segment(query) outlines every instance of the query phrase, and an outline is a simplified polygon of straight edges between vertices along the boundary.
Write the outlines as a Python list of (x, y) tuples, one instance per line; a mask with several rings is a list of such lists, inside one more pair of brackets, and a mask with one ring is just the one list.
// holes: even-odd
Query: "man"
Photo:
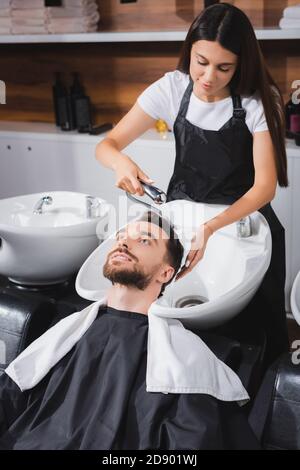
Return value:
[[(183, 248), (173, 229), (166, 220), (154, 213), (148, 212), (116, 233), (116, 243), (108, 254), (102, 273), (113, 283), (107, 293), (107, 304), (100, 306), (94, 319), (81, 335), (71, 342), (72, 338), (78, 330), (78, 321), (82, 326), (89, 318), (85, 313), (89, 308), (71, 315), (55, 325), (25, 350), (6, 370), (0, 378), (1, 418), (0, 448), (5, 449), (170, 449), (215, 449), (258, 448), (258, 444), (239, 405), (233, 401), (222, 401), (208, 393), (149, 393), (145, 387), (148, 340), (148, 309), (172, 280), (180, 266), (183, 253)], [(209, 368), (214, 362), (203, 365), (199, 356), (199, 367), (210, 372), (212, 384), (218, 383), (217, 369)], [(41, 374), (40, 368), (45, 368), (45, 374)]]

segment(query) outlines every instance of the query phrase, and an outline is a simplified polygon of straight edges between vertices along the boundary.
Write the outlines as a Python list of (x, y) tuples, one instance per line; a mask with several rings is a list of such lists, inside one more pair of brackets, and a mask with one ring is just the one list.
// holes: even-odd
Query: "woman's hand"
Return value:
[(175, 277), (175, 281), (181, 278), (191, 271), (195, 266), (202, 258), (204, 254), (206, 247), (207, 242), (210, 236), (214, 233), (212, 228), (206, 223), (205, 224), (201, 224), (199, 228), (192, 239), (191, 244), (191, 248), (189, 252), (184, 266)]
[(120, 188), (132, 194), (136, 193), (141, 196), (144, 194), (144, 190), (139, 180), (139, 179), (149, 184), (155, 183), (139, 168), (140, 167), (129, 158), (125, 155), (122, 155), (122, 158), (119, 159), (115, 167), (116, 181), (115, 185)]

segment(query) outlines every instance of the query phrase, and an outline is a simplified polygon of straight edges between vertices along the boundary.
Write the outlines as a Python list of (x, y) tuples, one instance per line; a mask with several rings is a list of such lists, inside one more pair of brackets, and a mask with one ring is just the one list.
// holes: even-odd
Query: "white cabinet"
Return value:
[[(57, 129), (53, 125), (41, 124), (18, 123), (0, 122), (0, 198), (50, 190), (75, 190), (102, 197), (117, 206), (119, 194), (124, 196), (124, 192), (115, 186), (115, 177), (112, 171), (100, 165), (95, 158), (95, 146), (103, 137), (84, 135), (73, 132), (64, 132)], [(173, 135), (169, 132), (164, 140), (156, 131), (150, 130), (122, 151), (134, 159), (149, 176), (155, 180), (155, 184), (165, 190), (173, 170), (175, 155), (175, 149)], [(37, 126), (39, 131), (33, 131)]]
[(30, 138), (18, 139), (3, 137), (0, 140), (1, 144), (0, 183), (0, 198), (42, 191), (64, 189), (68, 190), (72, 189), (73, 174), (72, 151), (70, 144), (65, 142), (58, 143), (45, 140), (34, 140)]

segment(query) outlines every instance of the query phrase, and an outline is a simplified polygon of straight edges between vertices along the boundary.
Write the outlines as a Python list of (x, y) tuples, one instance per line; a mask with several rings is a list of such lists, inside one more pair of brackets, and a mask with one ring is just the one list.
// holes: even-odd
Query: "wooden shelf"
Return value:
[(296, 28), (282, 29), (278, 27), (268, 27), (270, 28), (265, 27), (267, 28), (255, 29), (255, 33), (258, 40), (281, 40), (296, 39), (300, 39), (300, 27)]
[[(17, 43), (23, 44), (38, 43), (74, 43), (123, 42), (155, 42), (184, 41), (187, 31), (155, 31), (125, 32), (104, 32), (64, 34), (42, 34), (20, 35), (0, 35), (0, 44)], [(258, 40), (273, 40), (300, 39), (300, 28), (294, 29), (280, 29), (279, 27), (265, 28), (255, 29), (256, 36)]]

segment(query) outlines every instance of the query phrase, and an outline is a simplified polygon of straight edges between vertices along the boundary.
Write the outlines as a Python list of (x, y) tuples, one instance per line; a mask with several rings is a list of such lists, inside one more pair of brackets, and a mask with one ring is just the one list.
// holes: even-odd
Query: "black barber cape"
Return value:
[[(22, 392), (12, 379), (4, 372), (0, 378), (0, 449), (75, 449), (100, 450), (159, 449), (170, 450), (195, 449), (258, 449), (259, 445), (247, 421), (244, 410), (235, 402), (224, 402), (205, 394), (168, 394), (146, 391), (147, 340), (148, 334), (148, 316), (139, 313), (124, 311), (101, 305), (96, 319), (75, 345), (48, 373), (35, 387)], [(226, 358), (218, 357), (226, 363)], [(213, 351), (213, 344), (208, 345)]]

